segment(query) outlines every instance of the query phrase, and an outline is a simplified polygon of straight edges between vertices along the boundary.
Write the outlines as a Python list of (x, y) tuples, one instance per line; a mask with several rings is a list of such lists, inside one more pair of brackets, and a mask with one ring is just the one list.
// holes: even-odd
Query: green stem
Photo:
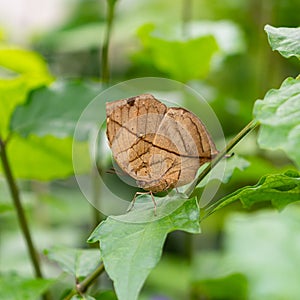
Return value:
[[(0, 160), (1, 158), (4, 173), (10, 192), (17, 214), (21, 229), (25, 239), (27, 246), (29, 254), (34, 270), (36, 278), (44, 278), (41, 271), (40, 264), (38, 254), (34, 246), (33, 242), (26, 217), (21, 201), (18, 187), (17, 186), (16, 181), (13, 175), (6, 151), (7, 141), (3, 141), (0, 137)], [(50, 294), (45, 294), (42, 299), (50, 299)]]
[(191, 19), (192, 15), (192, 11), (193, 5), (192, 0), (182, 0), (182, 33), (184, 37), (188, 32), (187, 31), (187, 24)]
[(100, 211), (100, 203), (101, 205), (100, 197), (101, 187), (99, 183), (98, 176), (100, 175), (101, 177), (101, 174), (99, 174), (97, 173), (102, 171), (97, 169), (96, 167), (92, 169), (91, 175), (91, 179), (93, 186), (93, 208), (92, 206), (94, 221), (94, 226), (92, 227), (96, 227), (102, 220), (103, 222), (103, 216)]
[(109, 58), (108, 58), (111, 33), (114, 18), (115, 6), (117, 0), (107, 0), (107, 16), (106, 29), (104, 37), (104, 40), (101, 53), (102, 53), (101, 68), (101, 79), (103, 83), (108, 83), (110, 78), (109, 63)]
[(70, 292), (63, 300), (70, 300), (74, 295), (79, 294), (83, 294), (94, 281), (94, 280), (98, 278), (104, 270), (104, 267), (103, 262), (98, 268), (81, 282), (76, 285), (76, 288), (72, 289)]
[(219, 161), (221, 161), (226, 154), (231, 150), (232, 150), (234, 146), (250, 132), (259, 125), (259, 121), (253, 120), (241, 130), (226, 146), (223, 150), (218, 153), (218, 154), (207, 166), (199, 175), (187, 189), (185, 192), (188, 196), (190, 196), (194, 190), (194, 189), (205, 177), (211, 170), (213, 167), (217, 165)]

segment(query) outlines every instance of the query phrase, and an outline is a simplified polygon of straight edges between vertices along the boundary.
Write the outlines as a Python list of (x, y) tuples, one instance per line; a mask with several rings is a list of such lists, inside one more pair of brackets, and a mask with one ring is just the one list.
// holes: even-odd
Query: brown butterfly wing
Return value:
[(201, 165), (210, 160), (218, 153), (203, 123), (192, 113), (182, 108), (168, 108), (151, 95), (146, 94), (135, 97), (108, 103), (107, 104), (107, 135), (114, 158), (123, 171), (135, 179), (138, 185), (146, 190), (157, 192), (184, 185), (192, 181)]
[(114, 158), (122, 170), (136, 180), (148, 180), (152, 177), (148, 170), (148, 162), (154, 136), (167, 110), (166, 106), (157, 100), (152, 95), (144, 94), (139, 96), (108, 103), (106, 104), (107, 118), (107, 135)]
[(150, 149), (151, 155), (150, 169), (155, 185), (146, 187), (154, 192), (170, 188), (182, 186), (190, 182), (194, 179), (198, 169), (201, 165), (210, 160), (218, 153), (203, 123), (192, 113), (182, 108), (169, 108), (158, 129), (153, 141), (153, 147)]

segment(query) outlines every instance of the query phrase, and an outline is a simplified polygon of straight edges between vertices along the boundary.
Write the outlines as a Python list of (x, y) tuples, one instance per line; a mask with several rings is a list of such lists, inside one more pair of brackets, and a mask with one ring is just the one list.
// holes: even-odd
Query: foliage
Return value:
[[(83, 106), (79, 106), (78, 110), (73, 111), (68, 108), (73, 104), (75, 94), (77, 98), (76, 104), (87, 103), (86, 99), (90, 100), (92, 96), (96, 95), (95, 88), (91, 86), (87, 88), (85, 83), (69, 83), (72, 88), (64, 88), (63, 84), (55, 83), (53, 87), (49, 86), (49, 94), (44, 94), (48, 89), (40, 86), (50, 84), (53, 79), (48, 71), (47, 66), (40, 56), (32, 52), (8, 47), (3, 47), (0, 51), (0, 61), (3, 67), (7, 68), (17, 73), (13, 77), (5, 78), (0, 80), (1, 99), (0, 104), (0, 136), (3, 141), (9, 138), (8, 149), (8, 156), (12, 164), (12, 169), (15, 175), (19, 178), (46, 180), (70, 176), (73, 172), (72, 159), (72, 135), (76, 121), (79, 117), (76, 112), (82, 111)], [(27, 99), (25, 107), (30, 107), (27, 114), (22, 111), (18, 113), (19, 109), (18, 105), (24, 102)], [(44, 106), (45, 102), (53, 105), (51, 110)], [(55, 96), (55, 89), (59, 89), (60, 98)], [(61, 111), (58, 110), (58, 104), (61, 104)], [(33, 102), (35, 106), (31, 108), (30, 102)], [(52, 100), (48, 97), (54, 93)], [(35, 100), (36, 94), (40, 96)], [(68, 133), (62, 133), (68, 129)], [(73, 127), (70, 125), (73, 120)], [(37, 88), (41, 88), (33, 92)], [(83, 143), (81, 147), (85, 147)]]
[[(71, 159), (72, 147), (72, 139), (68, 137), (69, 138), (62, 139), (49, 135), (42, 138), (32, 135), (26, 139), (22, 138), (16, 134), (11, 139), (7, 146), (8, 152), (9, 150), (8, 156), (12, 164), (12, 169), (14, 173), (18, 178), (42, 180), (48, 180), (67, 177), (73, 173), (72, 158)], [(84, 145), (82, 145), (83, 149)], [(0, 170), (2, 172), (1, 167)]]
[[(198, 296), (206, 292), (207, 297), (215, 295), (218, 291), (212, 289), (218, 287), (222, 288), (220, 283), (225, 282), (231, 277), (236, 279), (231, 282), (227, 281), (228, 286), (224, 287), (223, 295), (228, 295), (230, 291), (229, 285), (235, 285), (236, 294), (229, 297), (236, 297), (239, 299), (277, 299), (281, 298), (296, 299), (299, 292), (299, 287), (297, 283), (299, 259), (298, 251), (299, 233), (299, 206), (291, 205), (279, 214), (277, 211), (263, 210), (257, 211), (250, 214), (236, 212), (230, 215), (224, 227), (224, 246), (222, 252), (216, 251), (205, 251), (197, 255), (194, 261), (192, 277), (195, 282), (195, 288), (194, 293)], [(222, 299), (222, 296), (215, 299)], [(211, 290), (209, 288), (211, 284)]]
[(300, 58), (299, 42), (300, 36), (300, 28), (276, 28), (266, 24), (265, 29), (266, 33), (267, 31), (269, 42), (273, 50), (276, 50), (280, 52), (280, 54), (287, 58), (291, 57), (292, 56), (296, 56), (299, 60)]
[(53, 248), (45, 250), (45, 254), (46, 254), (48, 258), (58, 263), (63, 271), (72, 275), (79, 281), (83, 278), (90, 274), (98, 266), (94, 262), (101, 261), (100, 258), (99, 251), (96, 249), (78, 249), (63, 247), (57, 247), (57, 246)]
[(17, 48), (6, 46), (2, 46), (0, 49), (0, 66), (8, 70), (0, 80), (0, 91), (1, 95), (0, 110), (0, 133), (2, 138), (3, 138), (10, 134), (8, 126), (10, 121), (10, 117), (17, 105), (24, 102), (29, 92), (33, 89), (51, 82), (52, 78), (47, 68), (45, 61), (37, 54), (33, 52)]
[(213, 209), (210, 213), (214, 212), (218, 210), (227, 205), (239, 200), (241, 201), (244, 207), (249, 208), (257, 203), (267, 201), (271, 201), (272, 206), (273, 206), (280, 210), (284, 208), (289, 204), (300, 200), (300, 174), (295, 171), (288, 171), (282, 174), (277, 174), (267, 175), (261, 178), (258, 183), (254, 186), (244, 187), (238, 190), (233, 193), (228, 195), (220, 200), (219, 205), (213, 205)]
[(268, 92), (263, 100), (257, 100), (254, 107), (254, 115), (261, 125), (258, 140), (259, 145), (263, 148), (270, 149), (282, 149), (300, 167), (300, 155), (299, 151), (300, 143), (300, 126), (299, 122), (300, 118), (300, 109), (299, 105), (300, 101), (300, 80), (290, 78), (286, 79), (278, 90), (273, 89)]
[(24, 278), (16, 274), (2, 274), (0, 277), (0, 295), (1, 299), (20, 300), (22, 299), (27, 300), (32, 300), (39, 299), (39, 296), (51, 286), (55, 282), (52, 280), (44, 279), (40, 279)]
[(20, 106), (16, 108), (11, 120), (11, 130), (26, 138), (31, 134), (41, 137), (48, 135), (52, 135), (61, 138), (72, 137), (74, 134), (74, 130), (81, 113), (89, 103), (100, 91), (99, 85), (84, 82), (77, 80), (79, 81), (57, 81), (50, 86), (41, 88), (30, 93), (27, 99), (26, 106)]
[[(172, 38), (169, 33), (164, 35), (160, 32), (156, 32), (154, 26), (151, 24), (147, 24), (140, 28), (138, 33), (146, 52), (152, 59), (151, 60), (155, 67), (171, 77), (179, 80), (185, 82), (191, 79), (202, 78), (207, 75), (210, 68), (211, 60), (214, 53), (218, 51), (218, 46), (214, 37), (208, 34), (201, 36), (188, 38), (182, 38), (176, 35)], [(202, 58), (195, 61), (194, 57), (198, 57)]]
[[(181, 230), (193, 233), (200, 233), (199, 220), (199, 209), (195, 198), (184, 202), (181, 198), (177, 199), (170, 198), (164, 207), (159, 210), (158, 220), (153, 217), (153, 208), (146, 210), (147, 214), (139, 210), (133, 210), (127, 214), (116, 217), (109, 217), (97, 227), (90, 237), (88, 242), (93, 242), (100, 241), (100, 249), (106, 270), (113, 282), (119, 299), (137, 299), (139, 291), (150, 272), (157, 264), (162, 253), (162, 248), (166, 238), (167, 234), (175, 230)], [(132, 223), (141, 218), (141, 214), (143, 214), (142, 222)], [(178, 209), (174, 210), (178, 205), (181, 205)], [(150, 196), (146, 199), (151, 201)]]
[(230, 216), (224, 229), (226, 233), (226, 240), (224, 244), (224, 255), (221, 259), (220, 263), (225, 269), (244, 274), (246, 276), (248, 284), (248, 297), (255, 299), (277, 299), (281, 298), (296, 299), (299, 293), (299, 286), (296, 284), (299, 273), (298, 268), (300, 262), (298, 253), (299, 245), (299, 206), (291, 205), (279, 214), (273, 211), (262, 210), (251, 214), (234, 214)]

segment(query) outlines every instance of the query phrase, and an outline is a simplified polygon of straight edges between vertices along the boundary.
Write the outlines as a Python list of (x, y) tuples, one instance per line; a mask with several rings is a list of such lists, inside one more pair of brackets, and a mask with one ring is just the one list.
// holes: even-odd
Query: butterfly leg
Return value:
[(128, 207), (127, 212), (131, 211), (133, 209), (136, 199), (137, 196), (140, 195), (150, 195), (153, 203), (154, 205), (154, 214), (156, 217), (156, 211), (157, 205), (153, 195), (152, 191), (147, 191), (149, 192), (136, 192), (129, 208)]
[(152, 191), (151, 191), (149, 192), (154, 206), (154, 216), (158, 215), (156, 214), (157, 206), (157, 205), (153, 195)]
[(152, 192), (136, 192), (132, 201), (131, 200), (131, 204), (127, 210), (127, 212), (131, 211), (133, 209), (137, 196), (140, 195), (150, 194)]

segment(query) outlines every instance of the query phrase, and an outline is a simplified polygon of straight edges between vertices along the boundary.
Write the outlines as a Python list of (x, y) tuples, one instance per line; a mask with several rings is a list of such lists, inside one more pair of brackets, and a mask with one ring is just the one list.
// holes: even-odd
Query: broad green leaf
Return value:
[[(119, 300), (136, 300), (144, 282), (150, 272), (157, 264), (161, 256), (164, 242), (168, 233), (175, 230), (182, 230), (193, 233), (200, 233), (199, 220), (199, 210), (197, 202), (195, 198), (185, 201), (181, 198), (168, 198), (168, 202), (155, 197), (158, 205), (157, 212), (157, 216), (154, 216), (153, 208), (153, 204), (146, 209), (134, 209), (127, 214), (116, 217), (109, 217), (96, 228), (89, 238), (89, 242), (93, 242), (100, 241), (100, 249), (105, 268), (108, 274), (113, 281), (117, 295)], [(144, 196), (148, 203), (152, 204), (150, 196)], [(160, 206), (161, 201), (167, 205)], [(135, 224), (134, 220), (137, 220)]]
[(261, 202), (270, 201), (273, 206), (278, 209), (281, 210), (289, 204), (295, 202), (300, 201), (300, 174), (295, 171), (288, 171), (282, 174), (274, 174), (263, 176), (256, 185), (246, 187), (239, 189), (233, 193), (228, 195), (220, 200), (214, 205), (214, 204), (207, 210), (211, 213), (216, 211), (227, 205), (239, 200), (246, 208), (250, 208), (253, 205)]
[(267, 149), (282, 149), (286, 154), (289, 157), (300, 167), (300, 86), (300, 80), (288, 78), (283, 83), (279, 89), (273, 89), (268, 92), (263, 100), (256, 100), (254, 107), (254, 116), (261, 124), (258, 138), (258, 142), (261, 147)]
[(60, 82), (56, 82), (50, 86), (41, 88), (32, 92), (29, 96), (27, 101), (22, 106), (17, 107), (12, 117), (11, 126), (11, 130), (20, 134), (25, 137), (30, 134), (34, 134), (39, 136), (52, 135), (63, 138), (73, 136), (74, 130), (78, 120), (81, 114), (94, 97), (100, 92), (100, 87), (99, 85), (78, 81), (64, 81)]
[(17, 48), (0, 46), (0, 67), (6, 68), (13, 73), (8, 76), (0, 78), (0, 135), (4, 140), (9, 133), (8, 127), (11, 115), (17, 105), (25, 101), (30, 90), (48, 84), (52, 81), (52, 77), (48, 71), (47, 66), (43, 59), (37, 54), (33, 52)]
[(46, 279), (37, 279), (23, 278), (16, 274), (2, 274), (0, 277), (0, 299), (7, 300), (38, 300), (43, 293), (54, 283), (54, 280)]
[[(7, 146), (7, 150), (9, 157), (15, 176), (19, 178), (46, 180), (57, 178), (63, 178), (73, 174), (72, 148), (72, 138), (77, 120), (84, 109), (91, 100), (98, 92), (98, 88), (92, 85), (80, 82), (57, 82), (50, 87), (43, 87), (31, 93), (26, 104), (17, 107), (13, 115), (10, 127), (12, 132), (18, 132), (18, 134), (13, 134)], [(76, 149), (77, 153), (81, 158), (76, 165), (76, 172), (81, 173), (86, 172), (90, 165), (88, 157), (83, 153), (87, 153), (87, 144), (80, 142), (76, 142)], [(26, 138), (19, 137), (19, 134), (25, 136)]]
[(96, 269), (100, 262), (100, 257), (98, 249), (78, 249), (63, 247), (55, 247), (44, 251), (49, 259), (54, 261), (58, 263), (61, 268), (66, 272), (73, 275), (77, 278), (84, 277), (88, 275)]
[[(67, 177), (73, 174), (72, 151), (72, 138), (59, 139), (52, 136), (47, 136), (40, 138), (32, 135), (25, 139), (24, 139), (14, 134), (7, 145), (7, 150), (8, 156), (14, 175), (18, 178), (43, 180), (47, 180)], [(89, 165), (86, 162), (86, 156), (82, 156), (82, 165), (77, 164), (77, 172), (86, 172)], [(77, 143), (77, 150), (78, 152), (86, 153), (87, 144), (82, 142), (81, 144)], [(0, 172), (2, 172), (2, 166), (0, 163)]]
[(209, 73), (211, 61), (213, 56), (219, 49), (215, 39), (212, 35), (205, 35), (186, 39), (172, 38), (154, 30), (154, 26), (151, 24), (147, 24), (140, 28), (138, 34), (149, 57), (157, 69), (171, 76), (173, 78), (185, 82), (192, 79), (203, 78)]
[(296, 56), (299, 60), (300, 58), (300, 28), (288, 28), (284, 27), (278, 28), (268, 25), (266, 25), (264, 29), (267, 33), (269, 42), (273, 51), (276, 50), (283, 56), (287, 58), (291, 57), (292, 56)]
[(35, 77), (39, 74), (44, 75), (49, 75), (47, 66), (45, 62), (41, 56), (34, 52), (19, 48), (10, 46), (0, 46), (0, 64), (1, 66), (16, 72), (20, 74), (28, 74)]

